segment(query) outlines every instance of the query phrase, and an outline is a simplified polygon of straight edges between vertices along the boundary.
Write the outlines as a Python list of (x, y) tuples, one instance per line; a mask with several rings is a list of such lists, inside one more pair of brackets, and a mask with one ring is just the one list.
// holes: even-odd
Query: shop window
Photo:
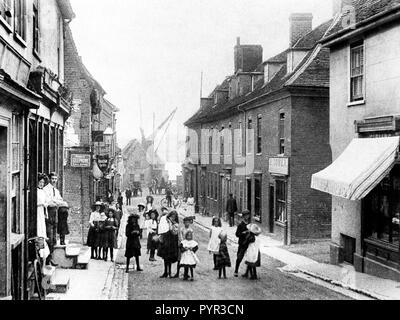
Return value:
[(21, 154), (21, 147), (20, 143), (21, 137), (21, 120), (17, 115), (13, 115), (12, 120), (12, 161), (11, 202), (11, 228), (13, 233), (20, 233), (20, 226), (21, 222), (20, 217), (20, 178)]
[(381, 183), (366, 197), (364, 205), (366, 218), (366, 232), (368, 237), (395, 245), (397, 248), (400, 244), (400, 199), (398, 196), (400, 192), (400, 166), (396, 166), (389, 175), (385, 177)]
[(255, 209), (254, 216), (255, 220), (261, 223), (262, 221), (261, 207), (262, 189), (262, 181), (261, 177), (255, 179)]
[(43, 152), (43, 167), (44, 173), (49, 174), (50, 172), (50, 152), (49, 129), (49, 125), (47, 124), (45, 124), (43, 130), (43, 136), (44, 141)]
[(351, 46), (350, 61), (350, 76), (351, 98), (351, 102), (362, 100), (364, 99), (364, 47), (362, 41), (361, 43), (357, 43)]
[(26, 40), (26, 0), (14, 0), (14, 27), (15, 33), (19, 36), (24, 40)]
[(275, 220), (279, 222), (285, 223), (287, 220), (287, 185), (286, 181), (277, 180), (276, 183), (276, 216)]
[(37, 125), (38, 127), (37, 136), (38, 134), (37, 139), (36, 145), (38, 146), (38, 165), (37, 163), (38, 172), (42, 173), (46, 173), (44, 172), (43, 163), (43, 146), (44, 148), (43, 139), (43, 123), (37, 119)]
[(280, 113), (279, 120), (279, 131), (278, 135), (279, 139), (279, 154), (285, 154), (285, 113)]

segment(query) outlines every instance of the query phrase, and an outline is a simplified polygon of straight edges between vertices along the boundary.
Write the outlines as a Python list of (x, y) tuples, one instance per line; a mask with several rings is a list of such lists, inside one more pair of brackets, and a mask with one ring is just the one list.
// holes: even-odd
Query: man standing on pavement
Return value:
[(49, 244), (50, 254), (48, 260), (49, 264), (56, 266), (56, 264), (52, 260), (52, 254), (54, 250), (54, 246), (56, 245), (57, 241), (57, 216), (58, 210), (64, 203), (63, 199), (60, 194), (59, 190), (57, 188), (58, 179), (58, 175), (54, 172), (50, 174), (50, 183), (43, 189), (47, 195), (49, 203), (47, 208), (48, 216), (46, 220), (46, 230)]
[(247, 226), (250, 222), (251, 218), (251, 214), (250, 211), (246, 210), (242, 212), (242, 222), (238, 225), (236, 233), (236, 237), (238, 238), (238, 246), (237, 258), (234, 275), (236, 277), (238, 277), (239, 268), (248, 247), (246, 240), (248, 232)]
[(168, 188), (166, 192), (166, 196), (167, 202), (168, 203), (167, 206), (171, 208), (172, 206), (172, 193), (171, 188)]
[(232, 193), (231, 195), (230, 193), (229, 198), (227, 201), (226, 210), (228, 214), (229, 218), (229, 223), (230, 227), (234, 227), (235, 225), (235, 214), (237, 213), (238, 209), (236, 199), (235, 200)]
[(126, 197), (126, 203), (127, 207), (129, 205), (130, 207), (131, 203), (132, 192), (129, 186), (125, 193)]

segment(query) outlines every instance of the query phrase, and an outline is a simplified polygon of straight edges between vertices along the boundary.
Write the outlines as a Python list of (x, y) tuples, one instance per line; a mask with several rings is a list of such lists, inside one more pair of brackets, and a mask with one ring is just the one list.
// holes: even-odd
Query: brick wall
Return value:
[[(71, 118), (75, 132), (79, 137), (80, 147), (68, 151), (89, 151), (91, 146), (91, 115), (90, 94), (94, 84), (89, 82), (82, 69), (82, 65), (72, 35), (71, 31), (67, 25), (65, 35), (65, 82), (67, 86), (72, 92), (75, 101), (80, 101), (80, 103), (72, 113)], [(65, 168), (65, 176), (64, 199), (69, 203), (70, 207), (69, 222), (70, 234), (68, 238), (71, 242), (82, 243), (86, 242), (88, 227), (88, 223), (91, 211), (91, 205), (93, 201), (92, 188), (92, 174), (91, 169), (79, 169), (69, 167), (69, 159), (68, 164)], [(69, 152), (67, 157), (71, 158)]]
[(332, 154), (329, 142), (329, 103), (328, 98), (304, 98), (296, 97), (292, 99), (292, 144), (291, 169), (293, 209), (292, 214), (292, 227), (294, 240), (319, 238), (326, 238), (330, 237), (331, 231), (331, 196), (327, 194), (311, 189), (311, 175), (327, 167), (332, 162)]

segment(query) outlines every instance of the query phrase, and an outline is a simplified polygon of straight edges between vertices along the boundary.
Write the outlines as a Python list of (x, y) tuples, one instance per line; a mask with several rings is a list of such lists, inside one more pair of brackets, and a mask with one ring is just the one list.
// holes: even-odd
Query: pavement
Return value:
[[(366, 274), (357, 272), (350, 266), (343, 265), (339, 266), (328, 264), (318, 262), (310, 258), (287, 251), (282, 243), (271, 238), (265, 235), (260, 235), (259, 238), (261, 242), (261, 253), (285, 264), (281, 271), (294, 274), (301, 273), (323, 281), (333, 285), (342, 287), (378, 300), (400, 300), (400, 283), (395, 281), (385, 279), (376, 277)], [(210, 229), (212, 217), (203, 216), (199, 214), (193, 214), (193, 209), (183, 205), (179, 212), (183, 216), (196, 216), (195, 223), (206, 229)], [(229, 241), (237, 244), (237, 239), (235, 235), (236, 227), (229, 227), (228, 223), (222, 221), (223, 227), (227, 232)]]

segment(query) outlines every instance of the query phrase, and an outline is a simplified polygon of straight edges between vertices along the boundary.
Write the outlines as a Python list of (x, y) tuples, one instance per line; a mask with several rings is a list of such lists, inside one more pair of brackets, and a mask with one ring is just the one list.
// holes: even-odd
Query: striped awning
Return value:
[(397, 159), (400, 137), (386, 137), (384, 138), (374, 138), (354, 139), (337, 160), (324, 170), (313, 175), (312, 178), (311, 188), (350, 200), (360, 200), (367, 196), (383, 179), (392, 169)]

